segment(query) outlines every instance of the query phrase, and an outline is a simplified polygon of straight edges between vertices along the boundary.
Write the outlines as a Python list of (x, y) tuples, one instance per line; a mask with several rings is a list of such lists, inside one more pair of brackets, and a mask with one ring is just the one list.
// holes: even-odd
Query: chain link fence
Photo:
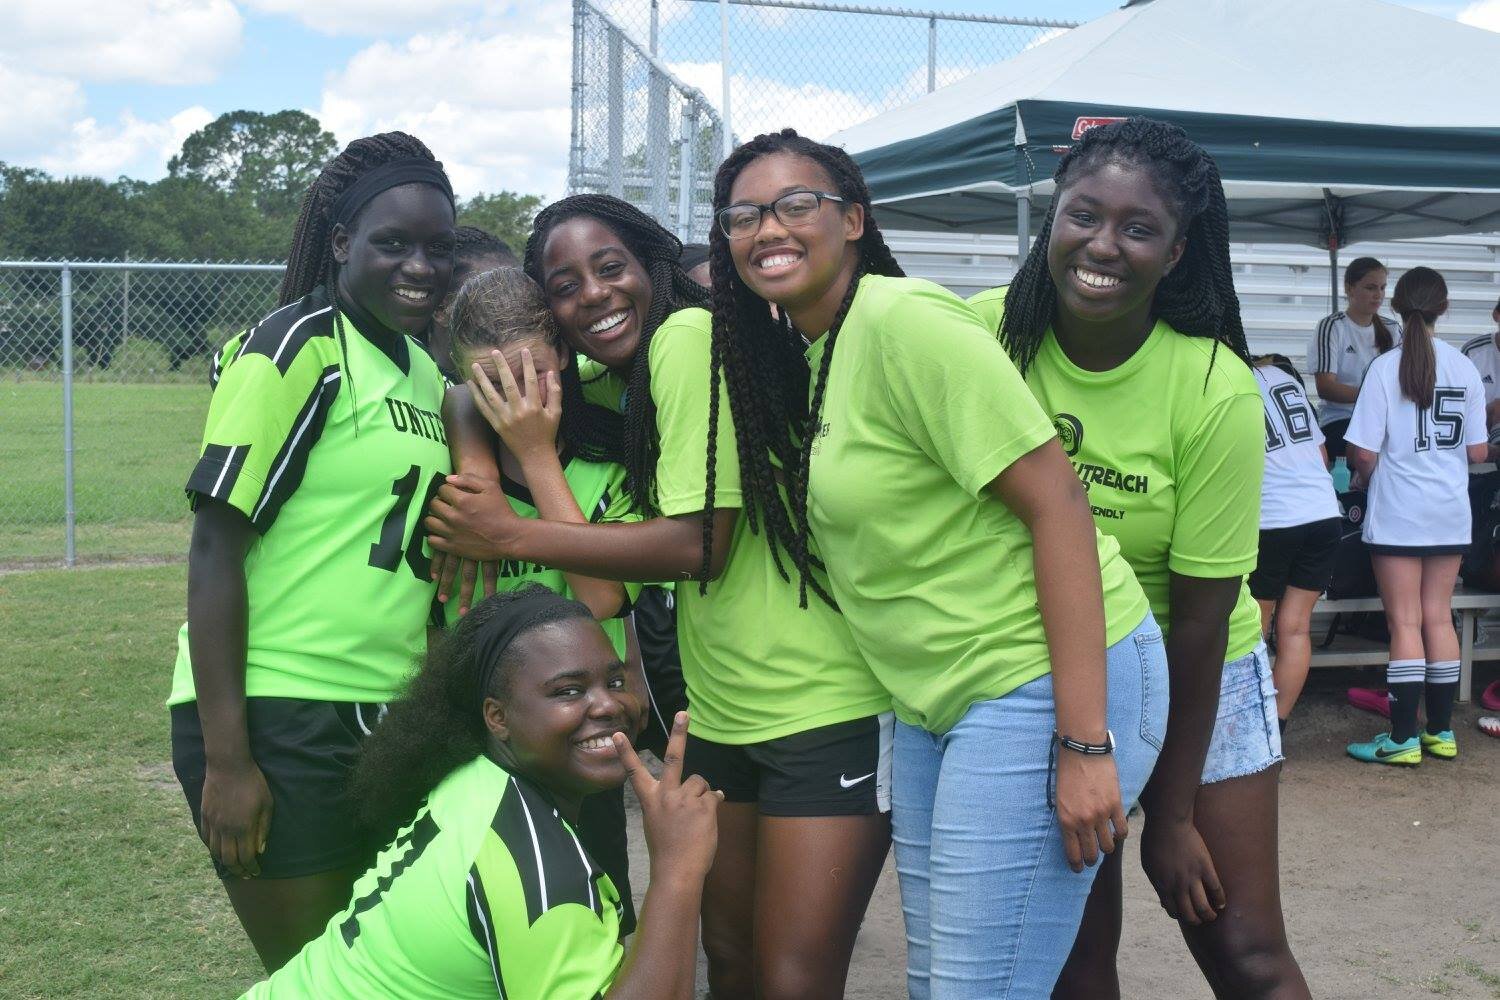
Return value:
[(207, 377), (212, 353), (227, 339), (275, 308), (282, 265), (0, 261), (0, 466), (0, 569), (47, 563), (142, 558), (178, 558), (185, 554), (190, 518), (182, 490), (199, 445), (209, 394)]
[[(738, 139), (788, 126), (819, 139), (1010, 57), (1070, 27), (1074, 22), (786, 0), (730, 0), (724, 25), (718, 0), (574, 0), (573, 126), (568, 190), (609, 192), (630, 200), (687, 239), (706, 238), (713, 172), (722, 156), (721, 107), (724, 58), (730, 66), (729, 127)], [(682, 149), (692, 155), (688, 197), (680, 200)]]
[(674, 76), (606, 12), (586, 0), (574, 0), (573, 90), (569, 180), (570, 194), (582, 191), (608, 193), (637, 205), (686, 240), (702, 238), (706, 233), (711, 206), (713, 173), (719, 161), (722, 138), (719, 116), (701, 92)]

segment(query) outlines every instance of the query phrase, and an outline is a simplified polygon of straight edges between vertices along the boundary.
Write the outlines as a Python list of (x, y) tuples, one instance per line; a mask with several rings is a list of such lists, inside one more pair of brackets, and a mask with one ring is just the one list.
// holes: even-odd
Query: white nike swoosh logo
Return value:
[(840, 776), (840, 784), (842, 788), (847, 789), (859, 784), (864, 781), (875, 776), (873, 771), (871, 773), (852, 780), (847, 778), (842, 773)]

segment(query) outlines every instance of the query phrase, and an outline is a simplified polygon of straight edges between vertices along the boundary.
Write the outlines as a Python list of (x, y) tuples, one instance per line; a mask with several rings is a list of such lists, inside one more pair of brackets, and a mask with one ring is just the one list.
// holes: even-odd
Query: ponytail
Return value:
[(1426, 267), (1416, 267), (1405, 273), (1398, 282), (1392, 298), (1393, 307), (1401, 317), (1403, 341), (1399, 370), (1399, 383), (1402, 394), (1421, 410), (1429, 409), (1433, 399), (1436, 377), (1436, 362), (1432, 331), (1437, 319), (1448, 309), (1448, 291), (1445, 281), (1437, 271)]

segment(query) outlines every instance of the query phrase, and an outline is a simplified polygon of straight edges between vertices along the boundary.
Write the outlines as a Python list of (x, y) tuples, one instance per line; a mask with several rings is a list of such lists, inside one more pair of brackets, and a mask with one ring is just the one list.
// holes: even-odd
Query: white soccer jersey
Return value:
[[(1370, 364), (1380, 354), (1376, 345), (1374, 324), (1362, 327), (1354, 323), (1342, 310), (1320, 320), (1307, 351), (1306, 369), (1311, 377), (1321, 373), (1332, 373), (1340, 383), (1360, 387)], [(1324, 427), (1336, 420), (1349, 419), (1354, 409), (1352, 404), (1321, 400), (1318, 410), (1318, 424)], [(1387, 317), (1381, 317), (1395, 345), (1400, 344), (1400, 322)]]
[(1291, 527), (1341, 516), (1333, 485), (1320, 449), (1325, 437), (1313, 418), (1313, 411), (1300, 381), (1274, 364), (1254, 368), (1264, 408), (1266, 453), (1263, 480), (1260, 526), (1261, 530)]
[(1500, 348), (1496, 344), (1496, 337), (1500, 335), (1500, 330), (1496, 333), (1481, 335), (1466, 342), (1462, 348), (1462, 353), (1473, 363), (1480, 374), (1484, 390), (1486, 405), (1493, 402), (1500, 393)]
[(1346, 434), (1346, 442), (1380, 454), (1369, 490), (1368, 514), (1362, 530), (1366, 543), (1412, 547), (1466, 545), (1471, 541), (1471, 516), (1467, 492), (1468, 468), (1466, 446), (1485, 443), (1484, 392), (1477, 369), (1461, 352), (1435, 337), (1436, 385), (1432, 406), (1421, 411), (1401, 393), (1399, 379), (1400, 348), (1381, 356), (1372, 363)]

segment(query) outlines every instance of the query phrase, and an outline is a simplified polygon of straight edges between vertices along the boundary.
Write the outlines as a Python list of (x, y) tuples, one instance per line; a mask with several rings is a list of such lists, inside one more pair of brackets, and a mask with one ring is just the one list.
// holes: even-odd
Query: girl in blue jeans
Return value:
[(1115, 542), (1094, 530), (1086, 495), (1052, 427), (992, 334), (965, 303), (935, 284), (904, 278), (876, 226), (865, 181), (846, 153), (785, 131), (755, 138), (726, 159), (716, 177), (712, 240), (713, 332), (710, 386), (723, 382), (734, 419), (745, 510), (801, 582), (804, 600), (836, 602), (875, 678), (890, 692), (898, 719), (893, 762), (893, 827), (907, 928), (911, 997), (1038, 997), (1050, 991), (1076, 931), (1100, 853), (1113, 851), (1126, 830), (1123, 804), (1136, 798), (1151, 772), (1165, 729), (1168, 683), (1161, 634)]
[[(1144, 870), (1218, 997), (1292, 1000), (1309, 995), (1284, 933), (1277, 875), (1277, 783), (1281, 753), (1273, 680), (1246, 574), (1256, 566), (1264, 453), (1313, 436), (1309, 421), (1286, 418), (1283, 433), (1268, 421), (1252, 371), (1229, 265), (1225, 200), (1215, 161), (1174, 125), (1138, 118), (1091, 130), (1058, 164), (1056, 197), (1041, 235), (1011, 285), (971, 299), (1021, 369), (1032, 392), (1061, 429), (1100, 529), (1118, 541), (1163, 628), (1171, 681), (1171, 711), (1160, 761), (1141, 799), (1146, 821), (1141, 847)], [(1071, 958), (1053, 995), (1061, 1000), (1105, 1000), (1120, 995), (1115, 962), (1121, 924), (1121, 867), (1117, 856), (1101, 866)]]

